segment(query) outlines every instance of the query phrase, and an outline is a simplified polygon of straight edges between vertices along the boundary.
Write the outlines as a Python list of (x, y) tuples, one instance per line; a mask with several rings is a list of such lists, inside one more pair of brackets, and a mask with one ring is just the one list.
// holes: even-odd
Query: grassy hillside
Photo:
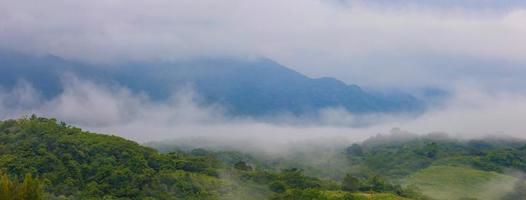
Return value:
[(488, 172), (464, 167), (444, 166), (432, 166), (418, 171), (405, 179), (404, 184), (409, 185), (413, 185), (417, 187), (426, 195), (434, 198), (447, 200), (467, 198), (474, 198), (482, 200), (489, 200), (500, 199), (508, 193), (512, 191), (514, 185), (517, 180), (516, 178), (494, 172)]
[(377, 174), (389, 182), (402, 184), (405, 188), (412, 188), (430, 198), (435, 199), (462, 199), (466, 198), (485, 199), (526, 199), (526, 184), (523, 177), (526, 167), (526, 141), (512, 138), (490, 138), (471, 140), (458, 140), (443, 134), (436, 134), (421, 136), (406, 134), (379, 136), (368, 139), (361, 144), (355, 144), (347, 148), (347, 154), (350, 160), (350, 172), (356, 176), (365, 176), (369, 174)]
[(362, 173), (365, 171), (378, 174), (392, 180), (400, 180), (417, 171), (433, 165), (451, 165), (462, 166), (487, 171), (492, 171), (501, 173), (509, 169), (524, 171), (526, 170), (526, 141), (512, 138), (493, 138), (463, 141), (447, 137), (446, 135), (410, 136), (392, 135), (394, 136), (378, 136), (367, 140), (361, 144), (355, 144), (347, 148), (347, 154), (354, 168), (359, 170), (354, 173)]

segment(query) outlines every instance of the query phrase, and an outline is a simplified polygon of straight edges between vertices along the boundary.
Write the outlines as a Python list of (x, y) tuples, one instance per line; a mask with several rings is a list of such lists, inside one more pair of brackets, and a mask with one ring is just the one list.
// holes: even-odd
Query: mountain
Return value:
[(333, 78), (310, 78), (268, 59), (227, 59), (223, 58), (201, 59), (172, 62), (153, 61), (149, 62), (134, 62), (111, 65), (95, 65), (66, 60), (55, 56), (35, 56), (5, 51), (0, 51), (0, 85), (7, 88), (12, 87), (20, 80), (28, 81), (47, 98), (52, 98), (62, 92), (63, 86), (60, 80), (65, 73), (73, 74), (79, 78), (91, 80), (104, 84), (117, 84), (125, 87), (136, 93), (144, 93), (154, 100), (163, 101), (167, 99), (176, 91), (189, 86), (197, 92), (202, 98), (204, 104), (218, 104), (224, 107), (230, 113), (234, 115), (263, 116), (281, 113), (302, 114), (314, 114), (321, 109), (339, 107), (353, 113), (420, 112), (425, 108), (424, 102), (410, 95), (402, 93), (380, 94), (365, 91), (356, 85), (350, 85)]

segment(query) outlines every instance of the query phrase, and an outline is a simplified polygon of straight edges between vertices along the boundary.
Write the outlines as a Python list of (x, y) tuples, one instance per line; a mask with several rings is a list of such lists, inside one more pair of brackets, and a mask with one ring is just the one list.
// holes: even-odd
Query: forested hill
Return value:
[(370, 138), (361, 144), (355, 144), (347, 148), (346, 152), (352, 166), (349, 173), (359, 176), (364, 173), (372, 173), (407, 186), (412, 185), (420, 192), (434, 199), (470, 199), (489, 200), (498, 199), (509, 200), (526, 199), (526, 141), (515, 138), (489, 138), (466, 140), (461, 140), (449, 137), (445, 134), (433, 134), (422, 136), (403, 134), (380, 136)]
[(181, 152), (161, 153), (128, 140), (114, 136), (90, 133), (54, 120), (32, 116), (28, 118), (0, 121), (0, 170), (2, 175), (0, 181), (0, 197), (7, 200), (24, 199), (191, 199), (199, 200), (206, 199), (274, 199), (278, 200), (293, 199), (365, 199), (372, 195), (384, 199), (400, 199), (416, 195), (397, 186), (382, 182), (377, 179), (372, 179), (375, 186), (361, 188), (369, 193), (362, 193), (358, 190), (347, 190), (338, 182), (305, 176), (302, 170), (295, 168), (276, 170), (263, 170), (242, 160), (231, 162), (223, 162), (216, 158), (214, 153), (203, 151), (191, 154)]
[(0, 169), (12, 176), (21, 176), (28, 173), (34, 175), (43, 180), (46, 192), (52, 195), (78, 197), (100, 197), (105, 195), (119, 197), (130, 197), (135, 196), (139, 198), (154, 195), (158, 192), (152, 188), (157, 187), (155, 179), (164, 163), (166, 157), (158, 154), (155, 150), (140, 146), (134, 142), (114, 136), (96, 134), (85, 132), (52, 119), (33, 117), (29, 119), (9, 120), (0, 123)]

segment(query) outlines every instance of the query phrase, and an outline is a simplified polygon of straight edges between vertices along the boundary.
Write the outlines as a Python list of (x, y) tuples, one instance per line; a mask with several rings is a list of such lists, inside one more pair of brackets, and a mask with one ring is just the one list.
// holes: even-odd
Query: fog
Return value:
[(50, 0), (45, 3), (31, 0), (0, 0), (0, 47), (35, 54), (52, 54), (68, 59), (76, 59), (89, 62), (121, 62), (131, 60), (158, 59), (165, 60), (209, 56), (240, 56), (253, 55), (267, 57), (312, 77), (328, 76), (367, 87), (417, 88), (431, 86), (455, 87), (459, 82), (468, 79), (489, 87), (502, 89), (525, 88), (526, 36), (526, 11), (524, 1), (515, 0), (499, 1), (434, 1), (398, 0), (394, 1), (376, 0), (300, 0), (282, 1), (278, 0), (254, 1), (225, 0), (220, 2), (212, 0), (181, 0), (175, 1), (153, 0), (148, 1), (132, 0), (118, 0), (109, 2), (104, 0), (82, 0), (72, 3), (59, 0)]
[(259, 56), (269, 58), (312, 77), (331, 76), (366, 88), (407, 90), (435, 87), (452, 91), (452, 97), (443, 106), (431, 108), (419, 116), (390, 114), (354, 115), (340, 108), (330, 108), (320, 111), (320, 117), (315, 119), (284, 114), (265, 120), (226, 117), (221, 106), (199, 104), (199, 96), (191, 88), (177, 92), (168, 102), (154, 102), (143, 94), (137, 94), (117, 85), (102, 85), (64, 75), (65, 92), (52, 100), (46, 100), (27, 83), (22, 80), (15, 89), (0, 89), (0, 117), (5, 119), (34, 113), (44, 116), (54, 117), (90, 130), (120, 135), (140, 142), (186, 137), (215, 137), (219, 140), (243, 140), (246, 145), (267, 148), (290, 141), (340, 137), (350, 141), (358, 141), (379, 133), (386, 133), (394, 127), (421, 134), (434, 131), (442, 131), (466, 137), (474, 137), (488, 134), (522, 136), (521, 119), (525, 119), (526, 111), (525, 95), (526, 33), (526, 4), (522, 1), (425, 1), (403, 0), (390, 1), (334, 0), (250, 1), (228, 0), (219, 2), (210, 0), (199, 1), (129, 0), (123, 1), (83, 0), (72, 3), (56, 0), (40, 3), (29, 0), (12, 1), (0, 0), (0, 48), (34, 54), (50, 54), (69, 59), (95, 63), (108, 63), (141, 60), (172, 60), (208, 57), (236, 57)]
[(432, 107), (421, 115), (385, 114), (355, 115), (338, 108), (332, 108), (320, 111), (318, 118), (286, 115), (279, 115), (263, 120), (246, 117), (228, 117), (219, 105), (199, 105), (199, 95), (190, 88), (175, 92), (172, 98), (165, 102), (152, 101), (145, 94), (137, 94), (117, 85), (101, 85), (69, 75), (64, 75), (62, 80), (65, 89), (62, 94), (52, 99), (46, 100), (28, 83), (22, 80), (12, 89), (0, 88), (0, 119), (17, 118), (34, 114), (47, 117), (53, 117), (90, 131), (118, 135), (141, 143), (153, 141), (189, 141), (202, 147), (227, 147), (233, 149), (256, 149), (271, 152), (286, 151), (293, 144), (344, 146), (378, 134), (389, 134), (392, 128), (397, 128), (417, 134), (425, 134), (439, 131), (463, 138), (473, 138), (487, 136), (509, 136), (525, 138), (523, 121), (526, 117), (526, 96), (515, 93), (493, 93), (467, 84), (456, 89), (451, 98), (444, 105)]
[(461, 137), (480, 137), (486, 135), (525, 137), (521, 120), (526, 119), (526, 68), (526, 25), (526, 4), (522, 1), (422, 1), (404, 0), (388, 1), (336, 0), (248, 1), (228, 0), (219, 2), (210, 0), (198, 1), (129, 0), (123, 1), (83, 0), (72, 3), (56, 0), (39, 3), (29, 0), (12, 1), (0, 0), (0, 48), (33, 54), (54, 55), (69, 59), (98, 64), (142, 60), (174, 60), (210, 57), (267, 57), (311, 77), (329, 76), (370, 89), (411, 91), (428, 87), (449, 90), (452, 95), (443, 105), (431, 107), (424, 113), (416, 116), (408, 114), (383, 114), (355, 115), (337, 107), (321, 110), (318, 118), (280, 114), (263, 120), (244, 117), (228, 117), (221, 105), (200, 105), (199, 95), (190, 88), (175, 92), (170, 100), (163, 102), (152, 101), (147, 95), (135, 93), (118, 85), (102, 85), (64, 74), (64, 92), (56, 98), (46, 99), (28, 83), (23, 80), (14, 88), (0, 88), (0, 119), (15, 118), (34, 113), (43, 116), (54, 117), (88, 130), (118, 135), (140, 142), (167, 140), (179, 138), (202, 138), (215, 141), (215, 145), (240, 146), (270, 150), (279, 150), (292, 142), (334, 140), (350, 143), (378, 134), (387, 134), (394, 127), (419, 134), (440, 131)]

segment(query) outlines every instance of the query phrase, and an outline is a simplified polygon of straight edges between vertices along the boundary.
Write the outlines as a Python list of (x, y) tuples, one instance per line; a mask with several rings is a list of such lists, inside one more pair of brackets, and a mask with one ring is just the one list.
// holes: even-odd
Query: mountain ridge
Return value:
[(41, 57), (18, 53), (7, 53), (3, 50), (0, 54), (0, 86), (9, 88), (14, 86), (18, 80), (25, 80), (32, 84), (47, 98), (52, 98), (62, 92), (63, 86), (60, 81), (63, 73), (71, 73), (82, 79), (86, 79), (109, 85), (116, 84), (127, 88), (136, 93), (146, 93), (151, 99), (162, 101), (167, 99), (176, 91), (190, 84), (203, 99), (205, 104), (218, 104), (224, 107), (231, 115), (266, 116), (281, 113), (291, 113), (297, 115), (312, 114), (324, 109), (338, 107), (355, 114), (374, 113), (407, 112), (420, 112), (424, 110), (426, 104), (421, 100), (411, 95), (400, 93), (392, 95), (378, 95), (364, 90), (357, 85), (350, 85), (331, 77), (311, 78), (269, 59), (263, 58), (247, 60), (220, 58), (214, 58), (175, 62), (135, 62), (111, 65), (92, 65), (71, 61), (55, 56), (45, 56)]

